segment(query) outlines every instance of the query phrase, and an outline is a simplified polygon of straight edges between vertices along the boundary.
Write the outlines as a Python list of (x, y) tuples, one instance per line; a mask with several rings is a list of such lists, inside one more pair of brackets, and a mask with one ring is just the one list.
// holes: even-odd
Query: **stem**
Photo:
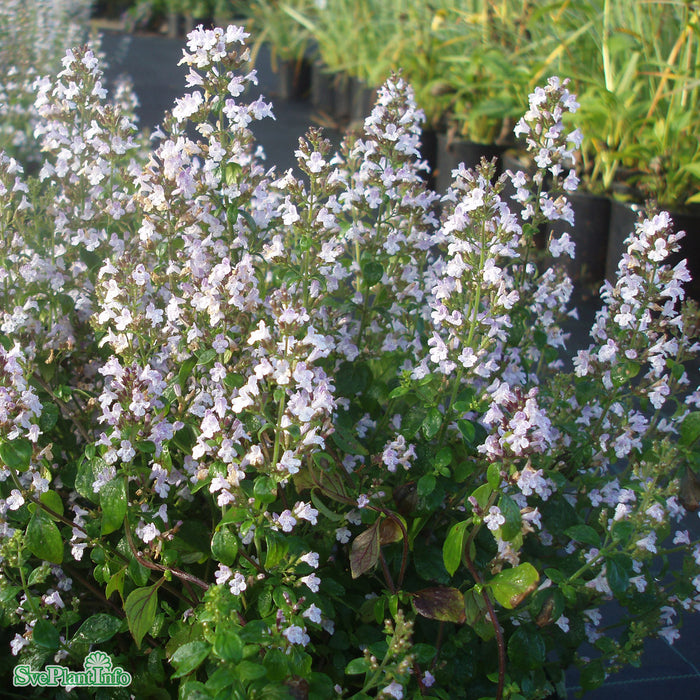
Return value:
[(33, 378), (52, 398), (59, 406), (65, 418), (69, 419), (74, 425), (80, 434), (86, 442), (90, 442), (90, 437), (86, 429), (78, 422), (73, 413), (68, 407), (68, 405), (56, 396), (49, 385), (43, 379), (38, 373), (34, 373)]
[(395, 586), (382, 551), (380, 546), (379, 551), (379, 558), (382, 568), (386, 583), (389, 588), (391, 593), (394, 594), (397, 592), (396, 586)]
[(21, 541), (18, 545), (18, 566), (23, 590), (27, 600), (37, 618), (41, 618), (41, 614), (34, 600), (31, 596), (29, 590), (22, 563), (21, 558), (22, 553), (21, 546)]
[[(275, 438), (273, 450), (273, 457), (271, 467), (274, 471), (278, 462), (279, 453), (282, 429), (281, 425), (285, 410), (286, 396), (286, 392), (284, 392), (279, 404), (275, 430)], [(288, 350), (288, 336), (285, 339), (285, 357), (287, 356)]]
[(496, 695), (496, 700), (502, 700), (504, 687), (506, 668), (506, 655), (505, 644), (502, 630), (499, 623), (491, 601), (486, 590), (483, 586), (483, 581), (470, 558), (467, 552), (464, 558), (471, 575), (481, 588), (481, 593), (489, 614), (489, 617), (495, 632), (498, 651), (498, 658), (499, 668), (498, 683)]
[[(152, 570), (162, 572), (168, 572), (176, 576), (185, 582), (189, 582), (193, 583), (201, 588), (205, 591), (209, 590), (209, 585), (203, 581), (192, 575), (178, 569), (163, 566), (155, 563), (145, 557), (145, 555), (137, 550), (134, 544), (127, 517), (125, 515), (124, 522), (125, 533), (129, 547), (139, 563)], [(180, 595), (185, 601), (187, 599)], [(196, 600), (195, 607), (198, 602)], [(193, 601), (186, 601), (190, 603)]]

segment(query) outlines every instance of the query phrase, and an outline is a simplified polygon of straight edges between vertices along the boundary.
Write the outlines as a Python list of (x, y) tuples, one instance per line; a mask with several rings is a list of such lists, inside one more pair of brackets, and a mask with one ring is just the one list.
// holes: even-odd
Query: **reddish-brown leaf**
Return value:
[(395, 518), (400, 517), (399, 515), (394, 517), (388, 517), (382, 520), (380, 526), (380, 544), (383, 545), (389, 544), (400, 541), (403, 537), (403, 532), (399, 524)]
[(350, 556), (351, 575), (353, 579), (357, 578), (374, 567), (378, 560), (380, 552), (380, 521), (378, 518), (369, 528), (356, 537), (352, 544)]
[(413, 607), (417, 613), (425, 617), (441, 621), (460, 623), (464, 623), (466, 619), (464, 595), (457, 589), (449, 587), (436, 587), (420, 590), (414, 594), (412, 600)]

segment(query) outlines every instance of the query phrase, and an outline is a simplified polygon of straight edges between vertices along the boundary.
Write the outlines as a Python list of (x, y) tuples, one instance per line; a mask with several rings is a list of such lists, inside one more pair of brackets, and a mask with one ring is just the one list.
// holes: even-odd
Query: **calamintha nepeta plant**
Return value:
[[(573, 221), (567, 195), (578, 183), (568, 166), (582, 135), (565, 130), (561, 118), (578, 107), (565, 82), (553, 78), (530, 97), (530, 108), (518, 125), (539, 168), (533, 178), (521, 172), (495, 178), (493, 165), (455, 171), (452, 186), (442, 199), (425, 187), (419, 149), (422, 116), (403, 77), (389, 79), (361, 133), (347, 137), (338, 154), (316, 129), (298, 143), (298, 172), (265, 169), (249, 125), (274, 114), (262, 97), (247, 105), (240, 98), (255, 78), (241, 28), (190, 33), (184, 57), (191, 91), (178, 100), (148, 148), (126, 107), (106, 105), (98, 63), (88, 47), (68, 51), (61, 74), (38, 83), (39, 138), (45, 158), (36, 177), (24, 178), (21, 165), (5, 154), (0, 163), (2, 265), (0, 272), (1, 607), (14, 659), (39, 668), (52, 659), (78, 669), (91, 648), (103, 650), (134, 677), (130, 688), (109, 690), (117, 697), (317, 698), (538, 698), (564, 688), (564, 669), (578, 664), (583, 688), (596, 687), (613, 669), (638, 657), (644, 637), (657, 632), (673, 642), (683, 617), (700, 602), (700, 547), (685, 517), (698, 507), (698, 397), (684, 364), (697, 353), (694, 307), (684, 301), (685, 264), (669, 265), (680, 238), (666, 213), (650, 212), (632, 234), (615, 285), (606, 283), (588, 349), (567, 355), (571, 283), (554, 259), (575, 252), (567, 233), (538, 248), (536, 233), (553, 220)], [(615, 598), (623, 610), (618, 634), (607, 629), (608, 601)], [(509, 202), (503, 191), (509, 176), (516, 192)]]

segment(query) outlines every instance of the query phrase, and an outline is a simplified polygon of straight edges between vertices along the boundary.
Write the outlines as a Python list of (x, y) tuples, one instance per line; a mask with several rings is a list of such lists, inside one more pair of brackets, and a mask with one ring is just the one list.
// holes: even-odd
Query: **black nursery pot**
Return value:
[(608, 242), (606, 257), (605, 278), (613, 284), (615, 283), (617, 267), (626, 249), (625, 241), (634, 230), (635, 225), (643, 208), (642, 205), (612, 200), (611, 205)]
[(680, 212), (670, 212), (674, 225), (674, 231), (685, 231), (685, 236), (680, 242), (681, 250), (669, 259), (669, 264), (675, 265), (685, 257), (692, 280), (685, 284), (686, 293), (696, 301), (700, 301), (700, 207)]
[(324, 114), (331, 116), (334, 114), (335, 95), (334, 82), (333, 78), (327, 70), (326, 66), (320, 61), (315, 61), (312, 66), (311, 89), (311, 98), (312, 106)]
[[(685, 231), (685, 236), (680, 242), (680, 251), (669, 258), (667, 263), (674, 266), (685, 258), (692, 278), (684, 287), (688, 296), (700, 302), (700, 208), (694, 208), (670, 213), (675, 231)], [(606, 277), (611, 283), (615, 282), (618, 264), (626, 249), (625, 240), (634, 231), (634, 227), (643, 211), (643, 206), (639, 204), (631, 204), (613, 200), (611, 210), (610, 231), (606, 267)]]
[(289, 59), (279, 62), (277, 67), (278, 71), (278, 84), (277, 95), (280, 99), (287, 100), (300, 100), (304, 99), (309, 95), (311, 88), (311, 67), (308, 61), (304, 60)]
[(437, 132), (433, 129), (424, 129), (421, 134), (420, 159), (427, 162), (430, 171), (422, 171), (422, 176), (426, 184), (429, 189), (435, 189), (435, 174), (437, 167)]
[(562, 221), (553, 222), (547, 229), (557, 238), (564, 232), (568, 232), (575, 245), (575, 256), (573, 260), (564, 254), (558, 260), (558, 264), (562, 264), (575, 284), (585, 286), (600, 286), (606, 273), (606, 258), (610, 225), (611, 203), (608, 198), (583, 192), (566, 194), (574, 212), (575, 222), (573, 227)]
[(363, 122), (371, 113), (377, 98), (377, 89), (368, 86), (362, 81), (355, 78), (351, 78), (351, 92), (352, 98), (351, 117), (351, 121), (356, 122)]
[(501, 172), (500, 158), (505, 150), (503, 147), (492, 144), (479, 144), (471, 141), (460, 139), (450, 139), (446, 133), (440, 133), (437, 137), (437, 165), (435, 175), (436, 191), (445, 193), (452, 181), (452, 170), (458, 167), (461, 162), (468, 169), (473, 168), (480, 164), (482, 156), (489, 160), (498, 158), (497, 175)]
[(336, 120), (340, 122), (348, 121), (351, 117), (352, 113), (352, 83), (350, 77), (345, 74), (336, 74), (333, 81), (334, 95), (334, 104), (333, 115)]

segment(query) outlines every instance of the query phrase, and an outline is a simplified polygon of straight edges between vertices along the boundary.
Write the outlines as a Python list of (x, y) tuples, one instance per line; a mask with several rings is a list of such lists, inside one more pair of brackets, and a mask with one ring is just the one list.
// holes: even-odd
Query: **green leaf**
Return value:
[(482, 594), (471, 588), (464, 594), (465, 610), (465, 623), (474, 630), (479, 637), (484, 641), (488, 641), (494, 638), (495, 634), (495, 630), (493, 625), (490, 621), (487, 605)]
[(545, 662), (546, 650), (544, 641), (540, 633), (531, 627), (526, 625), (521, 625), (509, 639), (507, 649), (509, 661), (516, 667), (523, 670), (533, 670), (542, 667)]
[(477, 488), (471, 495), (477, 502), (480, 508), (485, 511), (490, 499), (493, 492), (493, 488), (488, 484), (483, 484)]
[(440, 429), (442, 424), (443, 417), (439, 409), (434, 407), (429, 409), (425, 418), (422, 424), (422, 431), (424, 435), (428, 440), (436, 436)]
[(345, 674), (350, 675), (358, 675), (363, 674), (370, 670), (369, 660), (364, 657), (360, 657), (352, 660), (348, 663), (345, 669)]
[(431, 474), (428, 474), (421, 476), (417, 483), (417, 492), (420, 497), (426, 496), (432, 493), (435, 488), (436, 484), (436, 477)]
[(156, 445), (153, 441), (147, 440), (143, 440), (134, 442), (134, 446), (136, 450), (142, 453), (149, 454), (154, 454), (156, 450)]
[(352, 398), (365, 391), (372, 379), (372, 373), (367, 363), (360, 361), (351, 362), (347, 361), (341, 363), (335, 375), (336, 392), (340, 395), (348, 398)]
[[(218, 692), (230, 687), (236, 680), (231, 669), (226, 664), (218, 667), (211, 676), (209, 676), (206, 682), (206, 686), (207, 690)], [(236, 696), (227, 696), (231, 698)]]
[(499, 508), (502, 514), (505, 518), (505, 523), (500, 527), (502, 540), (511, 541), (521, 533), (521, 516), (520, 509), (516, 502), (510, 497), (503, 494), (499, 500)]
[(314, 507), (328, 519), (333, 522), (341, 522), (344, 518), (343, 514), (336, 513), (328, 508), (315, 491), (311, 491), (311, 499)]
[(617, 597), (623, 596), (629, 587), (630, 577), (633, 571), (632, 566), (632, 562), (629, 556), (622, 554), (617, 554), (606, 558), (606, 577), (612, 593)]
[(395, 399), (404, 396), (410, 392), (411, 388), (407, 386), (400, 385), (394, 389), (388, 394), (388, 399)]
[(140, 648), (143, 638), (151, 628), (154, 623), (158, 606), (158, 589), (159, 585), (158, 583), (148, 587), (137, 588), (128, 595), (124, 605), (124, 610), (126, 614), (129, 628), (138, 648)]
[(253, 493), (256, 499), (257, 499), (262, 503), (271, 503), (275, 501), (277, 497), (277, 484), (270, 476), (262, 475), (256, 478), (254, 482)]
[(289, 665), (287, 655), (280, 649), (273, 649), (267, 651), (263, 660), (263, 664), (267, 671), (267, 677), (273, 681), (284, 681), (289, 675)]
[(348, 431), (337, 429), (331, 436), (333, 441), (339, 449), (349, 454), (367, 456), (369, 451)]
[(585, 691), (590, 690), (594, 690), (599, 687), (604, 683), (606, 675), (602, 662), (598, 660), (594, 660), (587, 663), (581, 668), (580, 677), (581, 688)]
[(681, 445), (690, 446), (700, 438), (700, 412), (691, 412), (684, 418), (680, 428), (680, 437), (679, 441)]
[(412, 595), (411, 600), (414, 610), (424, 617), (441, 621), (459, 623), (464, 623), (466, 619), (465, 614), (465, 602), (463, 594), (457, 588), (445, 587), (436, 587), (421, 590)]
[(108, 600), (116, 590), (123, 599), (124, 580), (126, 572), (126, 566), (112, 575), (106, 586), (105, 592), (105, 596)]
[(63, 560), (63, 541), (59, 530), (56, 524), (44, 510), (37, 508), (31, 518), (26, 531), (26, 543), (30, 551), (39, 558), (55, 564), (61, 564)]
[(0, 459), (5, 465), (11, 469), (22, 472), (29, 468), (33, 449), (32, 443), (28, 440), (23, 438), (18, 438), (14, 440), (3, 442), (0, 446)]
[(286, 559), (289, 549), (289, 542), (287, 537), (271, 531), (265, 532), (266, 551), (264, 567), (268, 571), (276, 567)]
[(501, 480), (501, 471), (500, 464), (496, 463), (489, 464), (487, 471), (487, 481), (489, 485), (492, 489), (496, 489), (500, 486)]
[(378, 518), (372, 525), (354, 539), (351, 549), (350, 558), (351, 574), (353, 579), (357, 578), (373, 568), (376, 564), (379, 558), (380, 548), (380, 536), (379, 529), (380, 521)]
[(267, 672), (264, 666), (260, 664), (245, 660), (243, 660), (237, 664), (234, 672), (237, 678), (243, 681), (252, 681), (265, 676)]
[(455, 572), (461, 563), (464, 546), (464, 538), (466, 529), (471, 521), (467, 520), (454, 524), (451, 528), (445, 540), (443, 547), (443, 561), (446, 569), (451, 577)]
[(531, 592), (535, 590), (539, 581), (539, 574), (531, 563), (523, 563), (516, 567), (502, 570), (487, 584), (497, 601), (505, 608), (512, 609), (518, 606)]
[(244, 644), (236, 630), (232, 625), (225, 623), (217, 624), (213, 650), (216, 655), (223, 660), (238, 663), (243, 658)]
[(193, 369), (197, 363), (197, 358), (193, 356), (184, 361), (180, 366), (180, 369), (178, 373), (178, 382), (180, 387), (184, 389), (185, 385), (191, 374)]
[(127, 510), (127, 496), (126, 479), (119, 477), (109, 481), (102, 486), (99, 492), (100, 503), (102, 510), (101, 535), (105, 535), (120, 529), (123, 525)]
[(39, 420), (39, 427), (43, 433), (48, 433), (54, 428), (58, 420), (59, 414), (59, 409), (54, 403), (47, 403), (43, 405), (41, 414)]
[(612, 368), (610, 376), (614, 386), (619, 387), (623, 386), (638, 374), (641, 368), (641, 364), (628, 360), (626, 360), (617, 364)]
[(442, 447), (438, 452), (432, 462), (432, 466), (437, 469), (449, 466), (452, 462), (453, 458), (453, 454), (451, 448), (447, 447)]
[(372, 261), (368, 261), (361, 266), (363, 279), (367, 287), (371, 287), (380, 282), (384, 274), (384, 269), (380, 262)]
[(424, 407), (418, 404), (413, 404), (403, 415), (400, 433), (407, 439), (413, 438), (420, 428), (427, 414), (427, 412)]
[(112, 638), (121, 628), (122, 622), (119, 618), (103, 613), (99, 613), (87, 618), (76, 632), (72, 639), (72, 643), (102, 644)]
[(171, 677), (174, 678), (180, 678), (189, 674), (198, 668), (204, 660), (208, 657), (211, 647), (207, 642), (199, 641), (193, 641), (180, 646), (175, 652), (170, 660), (176, 671)]
[(235, 562), (238, 551), (238, 542), (237, 537), (225, 526), (219, 528), (214, 534), (211, 541), (211, 552), (214, 559), (227, 566), (231, 566)]
[(45, 582), (51, 572), (49, 565), (45, 563), (37, 567), (32, 571), (27, 580), (27, 585), (31, 587)]
[(51, 651), (55, 651), (59, 648), (60, 642), (60, 637), (58, 628), (48, 620), (40, 619), (36, 623), (33, 629), (32, 638), (37, 645), (43, 648)]
[(78, 493), (86, 499), (93, 503), (99, 503), (99, 494), (94, 492), (93, 485), (101, 471), (107, 467), (107, 463), (102, 459), (98, 457), (92, 460), (84, 459), (78, 465), (75, 482), (75, 488)]
[(210, 349), (206, 349), (198, 353), (197, 358), (197, 365), (202, 365), (206, 366), (214, 361), (218, 355), (217, 351), (211, 348)]
[(39, 498), (40, 502), (59, 516), (62, 516), (64, 512), (64, 507), (63, 502), (59, 494), (51, 489), (42, 493)]
[(469, 445), (473, 445), (476, 434), (476, 429), (473, 423), (462, 419), (457, 420), (457, 425), (465, 441)]
[(600, 547), (600, 536), (593, 527), (583, 524), (582, 524), (569, 527), (564, 530), (565, 534), (573, 540), (585, 544), (596, 547)]

